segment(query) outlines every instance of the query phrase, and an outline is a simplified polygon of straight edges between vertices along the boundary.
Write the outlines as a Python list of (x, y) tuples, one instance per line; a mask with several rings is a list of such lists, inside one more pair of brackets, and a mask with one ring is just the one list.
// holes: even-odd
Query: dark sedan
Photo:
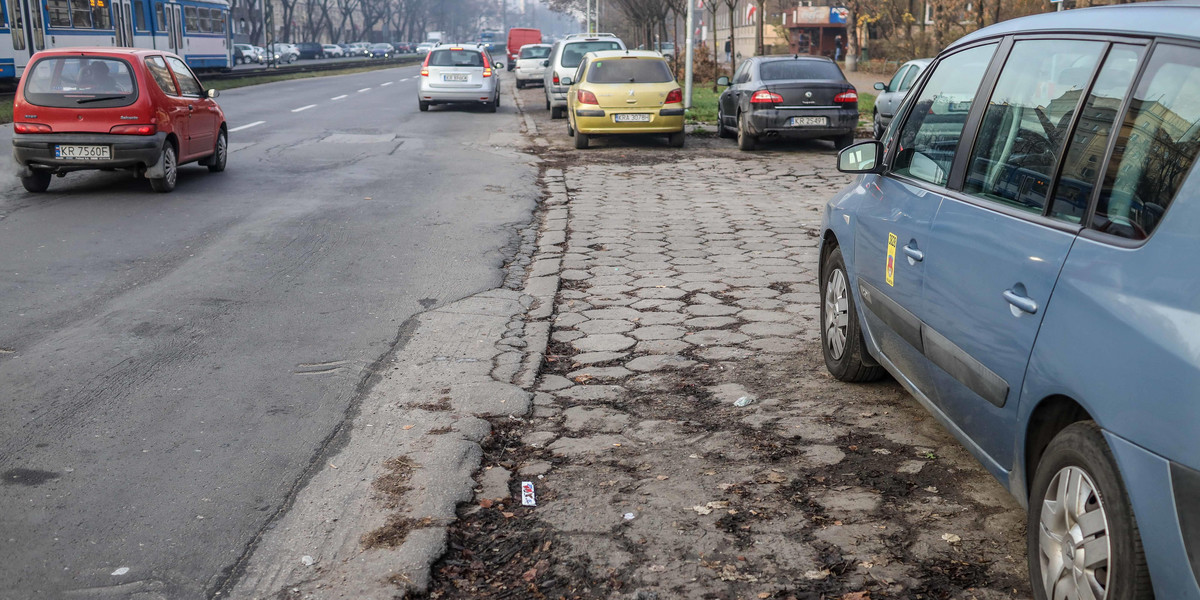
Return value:
[(369, 46), (367, 56), (371, 58), (390, 58), (397, 53), (396, 52), (393, 46), (387, 43), (376, 43)]
[(300, 59), (316, 59), (325, 58), (324, 50), (321, 44), (310, 42), (303, 42), (296, 44)]
[(718, 102), (718, 132), (721, 137), (736, 137), (741, 151), (753, 150), (760, 139), (830, 139), (839, 150), (853, 143), (858, 122), (857, 92), (834, 62), (828, 58), (808, 56), (763, 56), (746, 59), (738, 68), (731, 83), (728, 77), (718, 78), (718, 85), (729, 86), (721, 95)]

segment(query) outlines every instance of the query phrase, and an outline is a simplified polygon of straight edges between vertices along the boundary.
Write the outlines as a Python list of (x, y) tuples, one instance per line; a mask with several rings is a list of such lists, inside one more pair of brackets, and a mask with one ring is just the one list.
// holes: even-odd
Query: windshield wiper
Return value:
[(122, 94), (118, 95), (98, 96), (96, 97), (76, 100), (77, 104), (82, 104), (100, 101), (117, 99), (126, 98), (129, 94)]

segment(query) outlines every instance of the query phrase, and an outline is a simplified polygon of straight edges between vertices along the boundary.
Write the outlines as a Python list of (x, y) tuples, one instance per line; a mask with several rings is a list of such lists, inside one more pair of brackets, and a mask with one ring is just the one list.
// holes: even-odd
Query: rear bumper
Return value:
[[(777, 109), (759, 108), (749, 114), (748, 124), (751, 133), (758, 136), (776, 136), (800, 139), (840, 135), (855, 131), (858, 123), (858, 112), (856, 108)], [(793, 117), (825, 117), (827, 124), (822, 126), (793, 126), (788, 124)]]
[(523, 69), (517, 66), (514, 71), (516, 79), (524, 81), (535, 81), (542, 82), (544, 78), (545, 70), (544, 68), (534, 69)]
[(565, 107), (567, 104), (567, 92), (569, 88), (565, 87), (551, 85), (547, 89), (547, 94), (550, 100), (551, 107)]
[[(161, 132), (149, 136), (73, 133), (49, 134), (14, 134), (13, 139), (13, 154), (18, 164), (24, 167), (62, 172), (108, 168), (143, 168), (153, 166), (158, 162), (167, 133)], [(106, 145), (111, 147), (111, 158), (106, 160), (64, 159), (55, 158), (55, 146), (61, 144)]]
[(489, 102), (494, 98), (495, 94), (493, 89), (485, 88), (479, 88), (467, 90), (421, 89), (419, 92), (419, 100), (425, 102), (453, 102), (472, 103)]
[[(665, 109), (650, 111), (610, 110), (596, 109), (576, 110), (575, 119), (575, 130), (588, 135), (613, 134), (639, 134), (674, 133), (684, 130), (684, 117), (681, 111), (674, 109)], [(617, 113), (627, 114), (631, 112), (649, 112), (651, 116), (649, 122), (615, 122), (613, 115)], [(671, 114), (679, 111), (681, 114)]]

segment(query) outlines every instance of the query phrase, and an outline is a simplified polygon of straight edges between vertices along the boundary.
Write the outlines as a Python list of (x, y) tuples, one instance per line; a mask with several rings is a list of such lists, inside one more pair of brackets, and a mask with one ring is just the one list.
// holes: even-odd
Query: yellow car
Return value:
[(576, 149), (586, 149), (592, 136), (606, 134), (668, 134), (671, 147), (683, 147), (685, 142), (683, 94), (663, 56), (657, 52), (613, 50), (585, 54), (574, 78), (564, 78), (568, 86), (568, 135), (574, 136)]

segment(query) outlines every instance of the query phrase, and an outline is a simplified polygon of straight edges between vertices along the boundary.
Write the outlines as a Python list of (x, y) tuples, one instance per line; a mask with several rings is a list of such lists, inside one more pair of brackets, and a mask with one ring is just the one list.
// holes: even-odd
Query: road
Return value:
[[(304, 483), (311, 463), (320, 460), (369, 387), (373, 366), (403, 341), (404, 323), (416, 314), (500, 284), (505, 253), (536, 203), (536, 169), (510, 146), (518, 135), (518, 118), (509, 101), (498, 113), (440, 108), (418, 114), (414, 100), (417, 66), (358, 74), (293, 81), (232, 90), (219, 97), (231, 128), (229, 170), (215, 175), (196, 165), (182, 168), (176, 192), (162, 196), (126, 173), (72, 174), (52, 182), (49, 193), (33, 196), (21, 190), (11, 161), (0, 161), (0, 502), (0, 597), (128, 597), (141, 592), (174, 599), (205, 598), (222, 588), (262, 531), (287, 508), (287, 499)], [(0, 147), (9, 145), (12, 127), (2, 128)]]

